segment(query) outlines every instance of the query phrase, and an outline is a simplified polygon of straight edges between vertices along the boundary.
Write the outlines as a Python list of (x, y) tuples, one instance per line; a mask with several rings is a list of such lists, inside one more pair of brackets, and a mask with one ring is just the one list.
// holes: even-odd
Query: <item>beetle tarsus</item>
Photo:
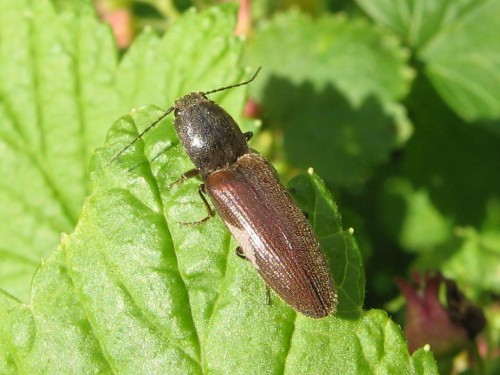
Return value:
[(176, 185), (178, 185), (190, 178), (195, 177), (199, 175), (199, 171), (195, 168), (194, 168), (182, 174), (181, 177), (169, 185), (169, 189)]
[[(207, 211), (207, 216), (204, 218), (198, 221), (193, 222), (181, 223), (183, 225), (196, 225), (204, 223), (210, 219), (214, 216), (214, 213), (209, 204), (205, 196), (206, 193), (204, 184), (200, 184), (198, 188), (198, 193), (204, 204)], [(187, 172), (184, 174), (192, 172), (197, 170), (192, 170)]]
[(271, 294), (270, 287), (267, 285), (265, 285), (265, 304), (269, 306), (273, 305), (272, 304), (271, 299)]
[(236, 255), (242, 259), (247, 261), (249, 260), (244, 253), (242, 248), (241, 246), (237, 246), (237, 248), (235, 250)]
[(246, 141), (249, 141), (253, 136), (253, 132), (249, 131), (244, 133), (243, 134), (246, 139)]

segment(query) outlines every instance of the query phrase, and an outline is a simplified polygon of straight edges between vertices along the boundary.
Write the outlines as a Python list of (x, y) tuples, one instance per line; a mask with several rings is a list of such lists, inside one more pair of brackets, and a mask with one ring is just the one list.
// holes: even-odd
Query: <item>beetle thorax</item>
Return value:
[(230, 115), (221, 107), (207, 98), (203, 93), (190, 93), (175, 102), (175, 126), (180, 140), (189, 156), (203, 177), (218, 169), (224, 168), (232, 164), (242, 155), (250, 152), (245, 137)]

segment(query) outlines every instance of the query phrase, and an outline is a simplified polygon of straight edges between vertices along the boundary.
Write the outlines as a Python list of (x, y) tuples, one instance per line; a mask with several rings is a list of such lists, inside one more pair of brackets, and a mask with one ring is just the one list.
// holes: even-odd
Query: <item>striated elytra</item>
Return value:
[(251, 79), (242, 83), (206, 92), (192, 92), (179, 99), (156, 121), (145, 130), (115, 157), (119, 156), (138, 139), (174, 110), (175, 120), (174, 125), (183, 146), (196, 168), (184, 174), (178, 182), (199, 174), (203, 180), (199, 193), (211, 215), (211, 210), (203, 194), (209, 196), (217, 212), (239, 244), (238, 252), (252, 263), (269, 287), (275, 291), (283, 300), (299, 312), (314, 318), (324, 317), (335, 312), (337, 301), (337, 295), (327, 262), (309, 222), (280, 182), (272, 166), (260, 155), (251, 150), (247, 142), (252, 133), (243, 133), (229, 114), (221, 107), (207, 98), (208, 94), (247, 84), (256, 77), (258, 70)]

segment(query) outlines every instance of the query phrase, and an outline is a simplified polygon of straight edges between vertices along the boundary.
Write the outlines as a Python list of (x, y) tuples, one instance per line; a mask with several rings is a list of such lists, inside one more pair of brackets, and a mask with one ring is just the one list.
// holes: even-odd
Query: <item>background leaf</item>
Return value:
[(495, 74), (500, 66), (500, 61), (497, 52), (500, 47), (500, 38), (490, 31), (500, 22), (500, 2), (491, 0), (475, 2), (456, 22), (440, 32), (433, 41), (421, 51), (420, 55), (426, 66), (426, 73), (446, 102), (464, 119), (468, 121), (479, 120), (490, 121), (496, 119), (500, 114), (500, 106), (497, 99), (500, 94), (500, 78)]
[[(412, 73), (405, 64), (407, 52), (398, 46), (396, 40), (387, 37), (361, 19), (349, 20), (340, 16), (324, 16), (314, 20), (292, 11), (275, 17), (261, 28), (251, 41), (246, 58), (250, 62), (267, 61), (262, 77), (251, 89), (259, 102), (265, 103), (264, 116), (276, 126), (284, 129), (284, 147), (288, 158), (295, 166), (306, 168), (312, 165), (329, 182), (346, 186), (358, 185), (364, 181), (370, 168), (387, 160), (388, 154), (405, 141), (412, 131), (403, 109), (396, 101), (407, 92)], [(330, 165), (336, 165), (334, 174)]]
[(497, 52), (500, 47), (500, 39), (493, 31), (500, 20), (500, 3), (495, 0), (428, 1), (424, 0), (414, 1), (403, 1), (381, 0), (374, 1), (358, 0), (363, 9), (379, 22), (391, 28), (416, 49), (416, 56), (425, 66), (425, 72), (447, 104), (466, 121), (484, 121), (488, 127), (498, 132), (498, 123), (496, 126), (489, 124), (500, 116), (500, 108), (498, 102), (500, 83), (497, 73), (500, 65)]
[(0, 153), (2, 157), (0, 190), (1, 220), (0, 235), (2, 242), (0, 253), (0, 281), (3, 288), (28, 302), (30, 280), (41, 258), (48, 256), (56, 247), (60, 233), (71, 231), (77, 220), (84, 197), (88, 194), (88, 163), (92, 150), (101, 143), (110, 122), (120, 114), (117, 95), (113, 87), (117, 58), (110, 33), (105, 26), (97, 22), (90, 8), (82, 5), (82, 13), (58, 16), (47, 1), (38, 1), (33, 5), (25, 1), (12, 2), (0, 0), (0, 122)]
[[(56, 247), (61, 232), (70, 232), (76, 223), (84, 197), (89, 193), (88, 166), (91, 151), (102, 143), (109, 124), (121, 114), (138, 105), (155, 104), (165, 107), (181, 94), (194, 89), (203, 90), (238, 81), (242, 76), (239, 70), (223, 64), (237, 63), (241, 43), (236, 39), (213, 38), (222, 30), (231, 30), (235, 19), (223, 17), (216, 11), (206, 15), (205, 25), (197, 23), (195, 12), (186, 15), (184, 23), (174, 27), (162, 41), (151, 33), (146, 33), (134, 46), (118, 66), (116, 51), (109, 30), (97, 21), (92, 9), (85, 2), (57, 15), (46, 0), (42, 0), (32, 8), (27, 2), (17, 2), (15, 6), (5, 1), (0, 1), (0, 61), (0, 99), (0, 150), (3, 160), (0, 171), (4, 177), (0, 185), (0, 201), (2, 205), (0, 235), (4, 240), (0, 250), (0, 281), (3, 288), (25, 301), (29, 300), (30, 281), (40, 259), (49, 255)], [(185, 61), (196, 61), (188, 76), (176, 73), (187, 69)], [(181, 53), (196, 60), (175, 59), (176, 53)], [(210, 75), (206, 75), (208, 61), (215, 61)], [(184, 43), (184, 33), (190, 34), (190, 43)], [(235, 94), (228, 94), (228, 103), (235, 99)], [(167, 80), (173, 89), (167, 90)], [(219, 27), (211, 26), (218, 21)]]
[(464, 0), (454, 1), (436, 1), (420, 0), (412, 1), (378, 0), (374, 1), (356, 0), (363, 10), (379, 23), (394, 30), (398, 34), (410, 45), (416, 48), (423, 46), (441, 30), (450, 27), (455, 23), (471, 9), (485, 1)]

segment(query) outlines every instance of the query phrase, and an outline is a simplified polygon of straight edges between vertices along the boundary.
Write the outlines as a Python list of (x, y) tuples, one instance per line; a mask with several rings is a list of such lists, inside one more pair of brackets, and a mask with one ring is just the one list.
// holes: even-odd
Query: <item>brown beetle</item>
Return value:
[(178, 182), (199, 174), (204, 180), (198, 191), (211, 215), (211, 210), (203, 193), (208, 194), (217, 212), (239, 244), (237, 253), (251, 262), (269, 286), (286, 302), (301, 313), (314, 318), (324, 317), (334, 312), (337, 304), (337, 296), (327, 263), (316, 237), (307, 219), (281, 184), (272, 166), (260, 155), (252, 151), (247, 142), (252, 134), (242, 132), (230, 115), (221, 107), (207, 98), (208, 94), (247, 84), (255, 78), (259, 69), (254, 76), (246, 82), (206, 92), (190, 93), (180, 99), (115, 157), (116, 158), (173, 110), (175, 115), (174, 125), (183, 146), (196, 168), (184, 174)]

